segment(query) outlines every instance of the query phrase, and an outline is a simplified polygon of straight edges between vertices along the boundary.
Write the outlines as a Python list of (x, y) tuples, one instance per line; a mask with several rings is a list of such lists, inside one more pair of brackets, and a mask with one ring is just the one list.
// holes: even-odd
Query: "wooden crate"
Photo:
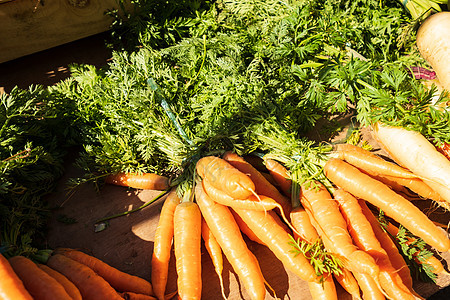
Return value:
[[(70, 42), (96, 34), (103, 32), (108, 30), (113, 20), (112, 17), (105, 14), (107, 10), (115, 9), (119, 8), (118, 0), (104, 0), (100, 1), (82, 0), (54, 0), (50, 1), (42, 0), (0, 0), (0, 63), (8, 61)], [(126, 8), (130, 8), (130, 3), (124, 0)]]

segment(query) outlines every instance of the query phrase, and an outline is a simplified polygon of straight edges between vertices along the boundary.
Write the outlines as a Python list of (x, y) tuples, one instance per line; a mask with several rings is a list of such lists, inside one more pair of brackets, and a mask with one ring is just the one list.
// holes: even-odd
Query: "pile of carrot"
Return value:
[[(8, 259), (0, 254), (0, 300), (21, 300), (25, 299), (44, 300), (80, 300), (84, 299), (101, 300), (125, 299), (130, 300), (156, 300), (151, 283), (144, 279), (121, 271), (107, 264), (98, 258), (75, 249), (62, 248), (54, 250), (45, 263), (36, 262), (30, 258), (23, 256), (14, 256)], [(164, 296), (168, 299), (173, 298), (176, 292)]]
[[(405, 194), (415, 194), (416, 198), (431, 199), (442, 205), (446, 200), (430, 186), (425, 178), (357, 146), (343, 144), (336, 147), (336, 157), (330, 158), (324, 166), (324, 173), (332, 186), (327, 186), (317, 181), (303, 183), (297, 201), (290, 201), (293, 182), (290, 178), (290, 172), (283, 164), (272, 159), (264, 160), (265, 170), (235, 153), (227, 152), (222, 156), (208, 156), (200, 158), (196, 165), (197, 178), (193, 197), (178, 196), (175, 190), (171, 192), (164, 203), (156, 233), (152, 261), (152, 281), (155, 295), (160, 300), (165, 298), (170, 252), (173, 246), (175, 253), (179, 299), (201, 299), (202, 291), (200, 251), (202, 240), (211, 258), (222, 288), (222, 297), (226, 299), (222, 274), (224, 257), (229, 262), (250, 299), (265, 299), (267, 293), (275, 293), (266, 280), (256, 257), (249, 249), (245, 236), (250, 240), (265, 246), (282, 262), (283, 266), (308, 283), (313, 299), (338, 299), (336, 285), (340, 285), (356, 299), (413, 299), (422, 298), (413, 290), (411, 273), (398, 245), (397, 237), (378, 220), (377, 215), (382, 210), (390, 226), (402, 226), (418, 239), (422, 239), (428, 248), (438, 253), (449, 251), (450, 241), (447, 232), (433, 223)], [(342, 263), (335, 270), (315, 268), (311, 254), (294, 252), (292, 240), (309, 245), (323, 243), (323, 251)], [(437, 255), (430, 259), (415, 258), (423, 264), (438, 264), (433, 266), (435, 273), (445, 273)]]
[[(447, 210), (449, 203), (446, 182), (438, 177), (429, 177), (425, 171), (420, 175), (405, 167), (408, 163), (394, 163), (359, 147), (348, 144), (339, 144), (324, 165), (323, 172), (329, 182), (299, 180), (281, 163), (273, 159), (264, 159), (263, 164), (228, 151), (221, 156), (204, 156), (196, 162), (194, 185), (192, 191), (171, 190), (164, 201), (154, 239), (154, 247), (151, 259), (151, 281), (119, 271), (99, 259), (78, 250), (61, 248), (53, 251), (46, 264), (40, 264), (22, 256), (13, 257), (8, 260), (0, 255), (0, 299), (170, 299), (176, 296), (180, 299), (202, 299), (202, 244), (210, 257), (221, 286), (222, 298), (228, 299), (222, 274), (225, 259), (229, 262), (249, 299), (264, 300), (269, 293), (276, 298), (276, 293), (264, 276), (257, 258), (248, 247), (249, 240), (267, 247), (286, 269), (308, 284), (312, 299), (338, 300), (337, 284), (355, 299), (413, 299), (422, 298), (413, 290), (413, 282), (408, 263), (402, 253), (397, 236), (400, 226), (411, 234), (406, 244), (421, 240), (432, 255), (421, 257), (419, 251), (412, 254), (415, 261), (430, 268), (437, 274), (448, 274), (439, 259), (439, 253), (450, 251), (450, 240), (446, 231), (439, 227), (413, 203), (411, 199), (430, 199)], [(169, 279), (169, 266), (172, 249), (175, 255), (177, 290), (171, 292), (166, 289)], [(324, 261), (330, 256), (336, 264), (331, 267)], [(398, 157), (395, 147), (387, 149), (393, 157)], [(383, 222), (377, 218), (380, 211), (384, 214)], [(146, 188), (141, 184), (135, 188)]]

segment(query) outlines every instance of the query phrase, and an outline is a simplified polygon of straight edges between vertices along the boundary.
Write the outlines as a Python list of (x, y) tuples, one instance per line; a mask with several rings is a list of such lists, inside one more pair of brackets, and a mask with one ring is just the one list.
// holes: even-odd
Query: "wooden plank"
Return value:
[(8, 2), (0, 3), (0, 63), (4, 62), (70, 42), (86, 37), (103, 32), (108, 30), (110, 25), (113, 21), (112, 17), (105, 15), (106, 10), (118, 8), (117, 0), (90, 1), (92, 0), (54, 0), (50, 1), (36, 0), (14, 0)]

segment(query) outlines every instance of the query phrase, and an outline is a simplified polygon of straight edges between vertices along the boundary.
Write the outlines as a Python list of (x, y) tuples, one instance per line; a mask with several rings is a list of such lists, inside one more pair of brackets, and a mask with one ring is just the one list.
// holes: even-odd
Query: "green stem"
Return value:
[(155, 81), (154, 82), (153, 78), (149, 78), (148, 83), (150, 87), (156, 94), (156, 96), (160, 98), (161, 103), (160, 103), (164, 110), (174, 126), (177, 130), (179, 134), (189, 145), (193, 146), (195, 144), (189, 138), (186, 133), (177, 120), (175, 115), (170, 108), (169, 104), (167, 102), (163, 96), (159, 94), (159, 88)]
[(291, 200), (292, 208), (294, 209), (300, 206), (300, 197), (301, 191), (300, 184), (299, 180), (300, 178), (298, 170), (294, 170), (296, 171), (292, 171), (291, 175), (292, 179), (291, 194)]
[(206, 44), (206, 35), (203, 35), (203, 50), (204, 52), (202, 58), (202, 62), (199, 69), (196, 74), (192, 81), (195, 81), (198, 77), (200, 73), (203, 68), (206, 58), (206, 51), (207, 53)]
[(161, 192), (158, 196), (137, 208), (117, 214), (103, 218), (100, 219), (95, 222), (95, 224), (103, 222), (109, 220), (119, 217), (127, 215), (140, 210), (146, 207), (151, 204), (157, 200), (161, 198), (169, 192), (169, 190), (164, 190), (166, 191)]

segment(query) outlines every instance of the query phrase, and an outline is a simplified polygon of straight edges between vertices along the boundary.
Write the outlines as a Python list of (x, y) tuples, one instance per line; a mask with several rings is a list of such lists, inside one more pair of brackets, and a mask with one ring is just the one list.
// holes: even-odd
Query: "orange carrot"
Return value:
[(215, 188), (219, 189), (236, 199), (245, 199), (254, 194), (255, 192), (255, 186), (252, 180), (245, 174), (241, 172), (226, 161), (218, 157), (212, 156), (206, 156), (197, 161), (196, 168), (197, 172), (202, 179), (207, 178)]
[(306, 241), (311, 244), (315, 243), (319, 238), (317, 231), (312, 224), (308, 214), (303, 207), (299, 206), (291, 210), (290, 217), (292, 225), (296, 230), (294, 233), (294, 237), (296, 240), (299, 238)]
[(110, 174), (105, 178), (105, 182), (111, 184), (128, 187), (139, 189), (162, 190), (167, 190), (169, 187), (169, 178), (167, 177), (152, 173), (146, 173), (140, 174), (128, 173), (118, 172), (120, 173)]
[(392, 179), (392, 180), (385, 176), (370, 174), (370, 172), (368, 172), (362, 169), (358, 168), (360, 171), (383, 183), (388, 186), (393, 190), (402, 195), (406, 196), (411, 197), (412, 192), (411, 192), (403, 185), (401, 184), (395, 179), (399, 177), (396, 177)]
[(376, 279), (365, 273), (353, 272), (353, 274), (358, 283), (359, 286), (362, 292), (363, 298), (363, 299), (378, 300), (384, 300), (386, 299), (383, 293), (378, 284)]
[(264, 283), (265, 281), (258, 262), (256, 258), (248, 248), (242, 237), (240, 230), (233, 217), (228, 207), (219, 204), (211, 200), (209, 196), (205, 193), (201, 184), (197, 184), (195, 190), (196, 199), (205, 220), (220, 246), (227, 259), (242, 282), (251, 299), (258, 300), (264, 300), (266, 293)]
[(376, 175), (386, 175), (394, 177), (407, 178), (417, 178), (419, 177), (408, 170), (395, 164), (385, 160), (373, 153), (360, 147), (349, 144), (338, 144), (336, 147), (339, 158), (356, 167)]
[(261, 239), (258, 238), (255, 234), (242, 219), (233, 209), (229, 209), (232, 214), (234, 218), (242, 233), (246, 236), (251, 240), (264, 246), (265, 246)]
[(311, 187), (302, 186), (302, 190), (304, 197), (301, 197), (301, 203), (310, 216), (311, 221), (317, 231), (324, 241), (328, 240), (333, 248), (329, 248), (332, 252), (336, 253), (346, 259), (346, 266), (353, 272), (367, 273), (373, 278), (378, 278), (379, 268), (374, 259), (367, 253), (358, 249), (354, 244), (347, 229), (347, 224), (339, 210), (338, 204), (334, 201), (329, 193), (322, 184), (316, 182), (317, 187), (309, 186)]
[(153, 291), (156, 297), (160, 300), (164, 299), (165, 290), (168, 278), (169, 263), (174, 232), (174, 228), (173, 217), (176, 206), (181, 202), (175, 191), (170, 192), (163, 205), (155, 234), (153, 251), (151, 263), (151, 275)]
[(363, 213), (368, 221), (369, 221), (376, 237), (379, 242), (388, 255), (391, 263), (395, 270), (399, 275), (404, 283), (408, 288), (409, 290), (413, 291), (413, 281), (411, 276), (410, 271), (403, 257), (398, 250), (397, 246), (395, 244), (386, 232), (382, 228), (380, 224), (376, 218), (367, 206), (364, 200), (358, 200)]
[(356, 168), (341, 160), (332, 158), (326, 163), (324, 168), (325, 174), (333, 183), (349, 192), (357, 197), (368, 201), (383, 210), (389, 216), (404, 226), (414, 234), (422, 238), (426, 243), (440, 251), (448, 251), (450, 248), (450, 241), (445, 232), (439, 228), (424, 214), (408, 200), (393, 191), (388, 187), (382, 183), (361, 172)]
[(99, 259), (95, 257), (74, 249), (64, 248), (58, 248), (54, 252), (63, 255), (89, 267), (105, 280), (115, 289), (120, 292), (127, 291), (149, 295), (153, 295), (152, 285), (145, 279), (123, 272), (111, 266)]
[[(444, 274), (448, 274), (448, 273), (445, 269), (440, 260), (433, 255), (428, 258), (424, 260), (416, 259), (416, 262), (420, 264), (425, 264), (429, 265), (432, 269), (433, 274), (440, 274), (440, 273)], [(388, 223), (386, 230), (394, 237), (396, 237), (400, 229), (391, 223)], [(411, 237), (410, 242), (414, 242), (414, 241), (413, 237), (412, 239)], [(415, 253), (414, 256), (418, 255), (418, 253)]]
[(380, 269), (379, 281), (382, 288), (390, 298), (397, 299), (414, 299), (413, 295), (403, 283), (401, 279), (392, 266), (387, 254), (376, 237), (370, 223), (366, 218), (362, 211), (357, 199), (347, 192), (341, 189), (337, 189), (333, 193), (334, 196), (339, 205), (342, 214), (347, 222), (350, 234), (354, 241), (356, 246), (370, 254), (376, 261)]
[(266, 167), (269, 171), (275, 181), (276, 181), (284, 195), (290, 197), (292, 181), (289, 177), (289, 175), (288, 171), (283, 165), (276, 161), (271, 159), (266, 159), (265, 162)]
[(213, 235), (206, 222), (202, 217), (201, 234), (204, 241), (205, 248), (206, 248), (211, 258), (217, 275), (218, 275), (220, 283), (222, 295), (224, 299), (226, 299), (223, 282), (222, 276), (223, 266), (223, 262), (222, 251), (219, 244)]
[(264, 176), (265, 179), (272, 185), (278, 188), (278, 184), (277, 183), (273, 178), (271, 174), (267, 172), (260, 171), (261, 175)]
[(47, 265), (64, 275), (77, 286), (82, 296), (83, 300), (124, 300), (111, 286), (107, 281), (97, 274), (94, 270), (79, 262), (61, 254), (56, 254), (51, 255), (47, 262)]
[(267, 170), (264, 164), (264, 160), (258, 156), (250, 154), (251, 155), (245, 155), (242, 157), (256, 169), (259, 171), (263, 172), (267, 171)]
[(360, 288), (353, 274), (346, 268), (342, 268), (342, 273), (338, 275), (334, 273), (334, 277), (339, 284), (351, 295), (353, 299), (361, 299), (360, 294)]
[[(356, 279), (350, 270), (344, 265), (340, 269), (342, 273), (338, 274), (334, 273), (333, 276), (344, 289), (351, 295), (353, 299), (361, 300), (360, 292), (360, 288)], [(345, 262), (345, 258), (338, 255), (334, 245), (328, 238), (328, 237), (323, 234), (321, 238), (325, 248), (329, 251), (338, 256), (338, 258)]]
[[(299, 238), (306, 241), (311, 244), (316, 242), (320, 237), (316, 230), (312, 224), (309, 216), (305, 209), (300, 206), (298, 206), (291, 211), (291, 220), (292, 224), (295, 228), (298, 234), (294, 232), (294, 237), (296, 240)], [(345, 290), (356, 299), (360, 299), (359, 287), (356, 280), (353, 276), (350, 271), (345, 268), (341, 268), (342, 273), (338, 275), (339, 274), (333, 274), (334, 277)], [(326, 297), (328, 293), (320, 293), (320, 289), (316, 288), (316, 292), (320, 294), (316, 295), (313, 295), (313, 298), (322, 295)], [(324, 286), (323, 290), (330, 290), (330, 287), (326, 287)], [(328, 241), (323, 241), (325, 245), (331, 243)], [(311, 293), (314, 294), (313, 290)], [(311, 292), (311, 285), (310, 290)]]
[(284, 213), (287, 217), (291, 209), (290, 200), (281, 194), (276, 187), (271, 184), (260, 172), (247, 162), (241, 157), (235, 153), (231, 152), (226, 152), (223, 156), (224, 159), (237, 169), (243, 173), (248, 175), (253, 182), (255, 186), (255, 190), (258, 195), (263, 195), (272, 198), (282, 206)]
[(261, 241), (268, 247), (283, 264), (287, 268), (289, 269), (302, 279), (306, 281), (319, 281), (319, 278), (309, 261), (304, 255), (294, 255), (291, 250), (290, 239), (289, 233), (274, 220), (272, 216), (262, 211), (235, 209), (236, 212)]
[(420, 196), (427, 199), (431, 199), (445, 206), (445, 200), (440, 195), (424, 182), (419, 177), (408, 170), (393, 163), (385, 160), (378, 156), (362, 148), (348, 144), (341, 144), (337, 147), (339, 155), (339, 158), (360, 169), (361, 171), (390, 186), (395, 190), (407, 193), (403, 188), (406, 187)]
[(435, 256), (431, 256), (422, 263), (424, 263), (428, 264), (432, 269), (433, 272), (438, 275), (439, 274), (441, 274), (450, 275), (448, 271), (446, 271), (443, 265), (440, 260), (436, 257)]
[(22, 281), (25, 287), (33, 298), (36, 300), (53, 300), (55, 299), (68, 300), (72, 299), (61, 284), (58, 281), (38, 267), (33, 261), (23, 256), (15, 256), (10, 258), (9, 257), (9, 262), (15, 272)]
[(14, 271), (7, 259), (0, 253), (0, 299), (9, 300), (32, 300), (33, 298), (26, 289), (21, 279), (17, 275)]
[(81, 300), (82, 298), (81, 294), (78, 288), (65, 276), (59, 272), (43, 264), (38, 264), (38, 267), (55, 279), (63, 286), (66, 291), (71, 297), (74, 300)]
[(324, 281), (319, 283), (317, 282), (308, 282), (309, 289), (313, 300), (336, 300), (338, 299), (335, 285), (332, 276), (328, 275), (329, 276), (326, 276)]
[(180, 299), (200, 299), (202, 291), (201, 266), (201, 213), (197, 204), (193, 202), (182, 202), (176, 206), (174, 214), (174, 246), (176, 262), (178, 294)]
[[(408, 198), (417, 199), (430, 199), (435, 201), (444, 208), (448, 208), (449, 206), (442, 197), (429, 186), (419, 178), (406, 178), (396, 177), (385, 175), (376, 175), (373, 173), (369, 173), (371, 172), (357, 168), (362, 172), (369, 175), (375, 179), (382, 182), (390, 187), (399, 194), (403, 195)], [(414, 198), (412, 197), (414, 192), (417, 196)]]
[(235, 199), (219, 189), (215, 188), (206, 178), (202, 180), (203, 187), (206, 192), (214, 201), (224, 205), (236, 208), (252, 209), (257, 210), (268, 211), (273, 209), (277, 207), (281, 210), (281, 206), (275, 201), (271, 198), (262, 196), (259, 197), (259, 199), (254, 195), (252, 195), (246, 199)]
[[(212, 200), (218, 203), (223, 205), (228, 206), (234, 209), (245, 209), (265, 211), (267, 213), (273, 216), (276, 221), (284, 228), (289, 231), (288, 227), (294, 229), (285, 215), (281, 205), (271, 198), (266, 196), (256, 194), (252, 195), (248, 198), (243, 200), (238, 199), (234, 199), (218, 189), (214, 188), (212, 184), (209, 183), (209, 180), (205, 179), (201, 181), (205, 191)], [(276, 213), (271, 209), (278, 208), (282, 217), (286, 223), (286, 224), (282, 222)]]

